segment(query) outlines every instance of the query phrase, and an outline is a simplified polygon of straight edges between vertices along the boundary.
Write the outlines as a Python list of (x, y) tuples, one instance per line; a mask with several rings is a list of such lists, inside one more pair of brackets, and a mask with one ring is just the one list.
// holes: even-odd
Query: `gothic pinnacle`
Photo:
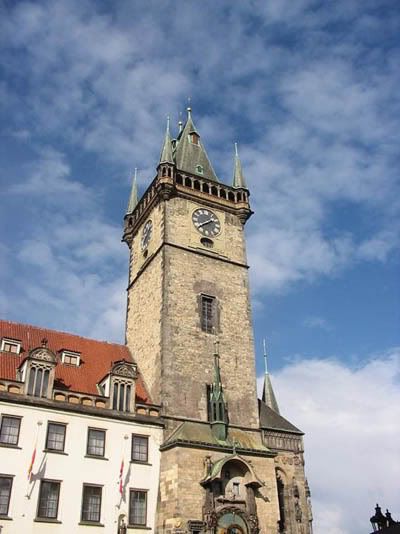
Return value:
[(135, 168), (134, 176), (132, 184), (132, 187), (130, 195), (127, 210), (127, 212), (125, 213), (129, 214), (133, 212), (135, 208), (138, 203), (138, 199), (137, 178), (137, 168)]
[(170, 124), (170, 119), (171, 118), (167, 117), (167, 126), (165, 135), (164, 142), (160, 157), (160, 164), (165, 163), (174, 164), (173, 155), (173, 151), (172, 142), (170, 134), (170, 129), (169, 122)]
[(245, 178), (243, 174), (240, 158), (239, 157), (237, 143), (235, 143), (235, 153), (234, 166), (233, 187), (236, 188), (242, 188), (247, 189)]

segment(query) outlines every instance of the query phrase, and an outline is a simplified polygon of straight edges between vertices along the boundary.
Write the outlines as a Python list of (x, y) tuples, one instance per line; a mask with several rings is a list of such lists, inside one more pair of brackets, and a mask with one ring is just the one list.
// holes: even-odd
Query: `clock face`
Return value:
[(212, 237), (216, 236), (220, 233), (221, 229), (220, 221), (216, 215), (210, 210), (201, 208), (194, 211), (192, 215), (192, 220), (194, 225), (199, 232), (203, 235), (208, 237)]
[(148, 220), (145, 224), (143, 229), (141, 241), (141, 245), (142, 251), (146, 249), (151, 238), (152, 232), (152, 221)]

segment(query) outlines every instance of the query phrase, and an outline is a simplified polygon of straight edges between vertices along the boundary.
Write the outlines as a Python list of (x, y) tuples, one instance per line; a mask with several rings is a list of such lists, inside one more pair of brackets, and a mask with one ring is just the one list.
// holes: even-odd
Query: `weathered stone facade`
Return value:
[[(305, 478), (301, 432), (264, 404), (261, 423), (256, 390), (256, 376), (244, 225), (251, 213), (248, 194), (236, 152), (234, 188), (218, 183), (214, 171), (208, 177), (195, 175), (211, 168), (189, 113), (188, 120), (176, 141), (172, 141), (167, 130), (157, 175), (139, 202), (131, 195), (130, 210), (125, 217), (124, 238), (131, 250), (126, 333), (126, 339), (154, 402), (161, 404), (166, 423), (162, 450), (158, 507), (156, 521), (158, 532), (167, 534), (200, 533), (256, 534), (261, 533), (311, 534), (309, 499)], [(195, 224), (193, 213), (203, 209), (203, 222)], [(218, 410), (212, 403), (211, 391), (218, 392)], [(216, 231), (203, 231), (208, 225), (216, 221)], [(177, 145), (181, 154), (176, 160)], [(204, 328), (205, 313), (209, 322)]]

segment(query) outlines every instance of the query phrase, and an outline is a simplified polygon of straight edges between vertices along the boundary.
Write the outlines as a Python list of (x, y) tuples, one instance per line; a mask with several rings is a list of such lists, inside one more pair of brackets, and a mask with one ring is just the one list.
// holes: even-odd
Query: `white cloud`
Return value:
[(355, 369), (335, 359), (299, 359), (288, 364), (271, 378), (282, 414), (305, 432), (305, 455), (307, 475), (311, 486), (316, 534), (364, 534), (369, 531), (369, 518), (373, 513), (376, 501), (391, 510), (395, 518), (400, 518), (399, 491), (400, 464), (398, 457), (400, 445), (400, 347), (375, 356)]

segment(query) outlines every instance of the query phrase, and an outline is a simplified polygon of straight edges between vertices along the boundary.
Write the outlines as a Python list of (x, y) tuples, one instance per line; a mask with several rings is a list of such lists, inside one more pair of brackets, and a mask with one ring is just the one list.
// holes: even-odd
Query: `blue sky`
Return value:
[[(220, 180), (231, 183), (233, 163), (233, 143), (237, 140), (255, 214), (247, 226), (258, 370), (262, 374), (261, 339), (267, 336), (271, 370), (283, 413), (307, 432), (308, 466), (318, 533), (364, 533), (376, 499), (395, 510), (398, 500), (399, 461), (391, 444), (400, 444), (398, 425), (399, 383), (399, 137), (400, 9), (397, 1), (257, 1), (105, 2), (62, 0), (55, 2), (3, 2), (0, 6), (1, 229), (0, 308), (2, 317), (110, 340), (123, 340), (127, 251), (119, 241), (133, 168), (138, 166), (141, 191), (154, 176), (167, 114), (175, 125), (191, 96), (194, 118)], [(377, 448), (381, 449), (382, 468), (367, 480), (363, 479)], [(348, 451), (361, 447), (371, 453), (357, 463), (348, 461)], [(359, 484), (345, 493), (342, 480), (350, 475)], [(326, 463), (328, 440), (336, 446), (336, 454)], [(333, 413), (342, 422), (327, 429), (325, 422)], [(381, 425), (372, 436), (366, 427)], [(371, 388), (375, 388), (374, 403), (371, 407)]]

